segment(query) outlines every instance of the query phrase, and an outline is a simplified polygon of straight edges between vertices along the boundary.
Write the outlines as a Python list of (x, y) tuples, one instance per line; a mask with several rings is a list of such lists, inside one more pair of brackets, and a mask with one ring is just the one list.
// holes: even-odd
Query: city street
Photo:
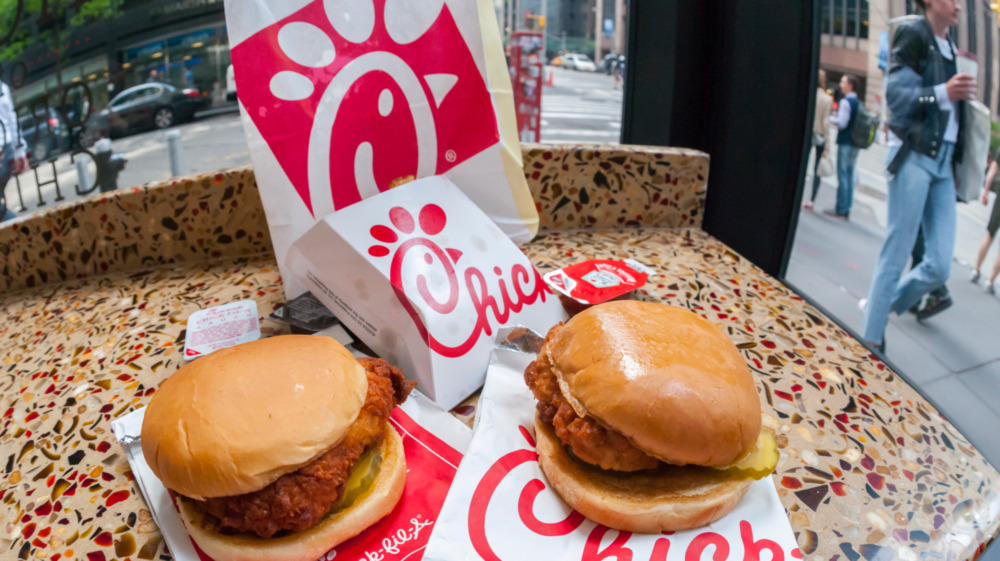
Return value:
[(552, 143), (590, 143), (617, 144), (620, 139), (622, 100), (622, 89), (614, 89), (612, 76), (601, 73), (592, 73), (565, 69), (558, 67), (545, 67), (545, 80), (551, 73), (553, 86), (544, 86), (542, 100), (541, 142)]
[[(180, 131), (183, 175), (250, 164), (250, 157), (239, 115), (234, 109), (225, 113), (206, 117), (169, 129)], [(125, 168), (118, 176), (118, 187), (131, 187), (154, 181), (170, 179), (170, 160), (164, 130), (153, 130), (113, 140), (113, 153), (123, 155), (127, 161)], [(39, 205), (39, 195), (34, 172), (29, 171), (19, 177), (21, 194), (28, 213), (51, 207), (56, 200), (55, 184), (44, 184), (53, 179), (52, 167), (47, 163), (37, 168), (38, 181), (42, 182), (41, 199), (45, 205)], [(56, 158), (55, 165), (59, 188), (65, 202), (80, 198), (77, 192), (79, 181), (76, 167), (67, 153)], [(15, 180), (11, 179), (6, 189), (8, 204), (16, 213), (19, 207)], [(96, 172), (94, 165), (89, 163), (89, 181), (93, 182)]]
[[(916, 386), (996, 464), (1000, 464), (1000, 442), (994, 434), (1000, 425), (1000, 346), (996, 343), (1000, 329), (1000, 300), (983, 290), (983, 279), (978, 286), (968, 281), (980, 242), (985, 234), (990, 207), (975, 201), (968, 204), (959, 204), (955, 257), (948, 286), (954, 300), (953, 307), (920, 323), (912, 314), (892, 316), (886, 333), (887, 356), (905, 378)], [(861, 331), (862, 312), (857, 301), (867, 296), (877, 257), (885, 237), (887, 186), (884, 171), (886, 147), (876, 144), (859, 154), (859, 179), (849, 222), (822, 214), (822, 209), (833, 208), (836, 191), (836, 177), (824, 177), (814, 211), (802, 210), (786, 279), (857, 334)], [(997, 255), (996, 241), (982, 268), (988, 271)], [(806, 196), (811, 192), (812, 175), (806, 178)]]
[[(601, 73), (581, 72), (546, 66), (546, 80), (551, 72), (553, 85), (543, 87), (541, 141), (557, 143), (619, 143), (623, 91), (614, 89), (612, 76)], [(250, 159), (241, 121), (234, 105), (228, 112), (199, 118), (194, 121), (172, 128), (181, 132), (183, 175), (250, 164)], [(169, 155), (164, 130), (153, 130), (114, 140), (113, 151), (125, 157), (127, 162), (118, 179), (119, 187), (137, 186), (149, 182), (169, 179), (171, 175)], [(41, 198), (36, 184), (35, 173), (30, 171), (20, 176), (20, 190), (27, 213), (50, 207), (56, 202), (56, 185), (49, 183), (53, 178), (52, 166), (43, 163), (37, 170), (38, 181), (42, 183)], [(77, 189), (79, 182), (76, 166), (65, 153), (54, 161), (62, 203), (80, 198)], [(20, 208), (15, 182), (13, 178), (7, 188), (8, 203), (15, 212)], [(95, 176), (94, 164), (88, 165), (91, 182)]]

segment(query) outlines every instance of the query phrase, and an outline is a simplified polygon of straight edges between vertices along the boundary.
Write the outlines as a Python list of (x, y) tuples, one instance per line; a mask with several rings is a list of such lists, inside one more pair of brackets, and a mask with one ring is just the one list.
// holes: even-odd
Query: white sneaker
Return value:
[(865, 311), (867, 306), (868, 300), (867, 298), (863, 298), (858, 301), (858, 309), (862, 311)]
[(970, 282), (975, 283), (977, 283), (980, 278), (980, 271), (976, 270), (973, 270), (970, 276)]

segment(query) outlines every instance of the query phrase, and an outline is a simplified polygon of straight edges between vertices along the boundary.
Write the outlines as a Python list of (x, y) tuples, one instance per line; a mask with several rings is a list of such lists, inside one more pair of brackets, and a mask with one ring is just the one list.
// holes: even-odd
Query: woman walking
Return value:
[[(957, 73), (955, 47), (947, 35), (948, 27), (957, 25), (961, 6), (957, 0), (914, 0), (924, 10), (924, 17), (901, 23), (894, 36), (887, 86), (890, 134), (887, 167), (889, 178), (887, 236), (878, 259), (863, 319), (863, 338), (884, 352), (884, 334), (890, 310), (899, 314), (918, 303), (924, 294), (944, 284), (949, 277), (956, 232), (956, 197), (953, 164), (961, 161), (962, 145), (960, 133), (965, 100), (973, 100), (976, 90), (975, 78), (965, 73)], [(923, 261), (904, 276), (902, 274), (921, 226), (924, 234), (925, 252)]]

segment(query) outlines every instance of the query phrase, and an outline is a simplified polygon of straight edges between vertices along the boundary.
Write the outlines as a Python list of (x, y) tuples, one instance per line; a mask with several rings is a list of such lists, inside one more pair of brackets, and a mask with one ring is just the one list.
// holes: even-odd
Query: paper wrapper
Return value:
[(293, 275), (284, 270), (286, 253), (290, 245), (314, 223), (330, 213), (389, 189), (403, 180), (445, 174), (483, 208), (503, 232), (518, 242), (529, 241), (538, 229), (538, 216), (523, 173), (511, 88), (494, 5), (486, 0), (225, 0), (225, 8), (234, 73), (246, 136), (273, 244), (289, 299), (304, 291)]
[(490, 362), (486, 383), (478, 404), (474, 436), (455, 479), (423, 557), (430, 560), (466, 560), (515, 561), (525, 559), (552, 561), (615, 560), (619, 561), (712, 559), (716, 561), (754, 559), (786, 560), (802, 557), (771, 478), (755, 481), (737, 507), (718, 522), (698, 529), (661, 535), (633, 534), (606, 528), (580, 516), (550, 490), (537, 463), (534, 435), (535, 401), (522, 376), (540, 346), (541, 338), (527, 330), (515, 328), (501, 330)]
[[(414, 389), (406, 402), (396, 409), (390, 418), (393, 428), (402, 435), (407, 465), (407, 481), (402, 497), (393, 511), (361, 534), (341, 544), (319, 559), (340, 559), (376, 561), (420, 560), (420, 551), (425, 547), (433, 527), (438, 519), (441, 506), (471, 435), (471, 430)], [(189, 536), (168, 491), (150, 469), (142, 454), (140, 433), (145, 409), (140, 409), (113, 421), (112, 430), (125, 450), (133, 475), (175, 561), (213, 561), (199, 550)]]
[(373, 351), (418, 381), (421, 391), (447, 410), (482, 386), (496, 328), (518, 324), (545, 331), (567, 316), (528, 258), (500, 230), (474, 202), (444, 176), (420, 179), (357, 203), (325, 217), (297, 241), (289, 251), (287, 265), (300, 281)]

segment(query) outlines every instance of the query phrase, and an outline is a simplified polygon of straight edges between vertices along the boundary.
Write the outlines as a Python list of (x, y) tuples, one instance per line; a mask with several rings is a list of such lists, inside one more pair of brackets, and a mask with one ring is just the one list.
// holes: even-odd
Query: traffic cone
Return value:
[(548, 78), (545, 84), (547, 86), (553, 86), (554, 70), (550, 68)]

